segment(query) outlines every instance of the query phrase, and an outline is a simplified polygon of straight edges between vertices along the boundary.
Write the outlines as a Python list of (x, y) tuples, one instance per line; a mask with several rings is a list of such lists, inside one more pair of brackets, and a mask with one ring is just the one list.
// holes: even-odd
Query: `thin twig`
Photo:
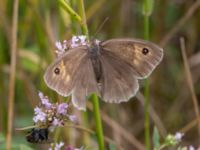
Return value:
[[(150, 116), (153, 121), (157, 127), (162, 137), (165, 137), (167, 135), (167, 131), (166, 130), (163, 123), (162, 122), (160, 118), (156, 112), (150, 104), (149, 109)], [(137, 98), (144, 107), (144, 102), (145, 98), (144, 96), (141, 92), (137, 92), (139, 93), (136, 95)]]
[(91, 7), (86, 11), (87, 20), (89, 20), (93, 17), (94, 17), (97, 12), (100, 12), (100, 9), (104, 7), (103, 4), (104, 6), (105, 0), (97, 0), (99, 1), (95, 1)]
[[(186, 75), (186, 79), (189, 87), (189, 89), (191, 93), (193, 103), (196, 117), (197, 118), (199, 117), (199, 113), (198, 102), (195, 92), (193, 84), (192, 76), (190, 70), (188, 63), (188, 60), (186, 54), (186, 50), (184, 38), (181, 38), (180, 41), (181, 46), (181, 50), (183, 58), (185, 71)], [(200, 138), (200, 119), (198, 119), (198, 127), (197, 125), (198, 129), (199, 136)]]
[(188, 20), (188, 19), (192, 17), (195, 12), (197, 11), (200, 6), (200, 0), (198, 0), (192, 5), (191, 5), (187, 12), (184, 14), (182, 18), (180, 18), (180, 19), (174, 26), (161, 41), (160, 44), (163, 48), (170, 40), (181, 28)]
[[(144, 145), (137, 140), (130, 132), (127, 132), (127, 130), (121, 126), (118, 124), (120, 123), (118, 123), (112, 119), (107, 115), (103, 112), (101, 112), (102, 118), (103, 121), (113, 129), (114, 129), (114, 132), (117, 132), (115, 133), (121, 135), (122, 139), (126, 140), (127, 141), (131, 144), (133, 145), (133, 147), (137, 148), (139, 150), (145, 150), (145, 149)], [(116, 129), (118, 130), (115, 130)]]
[[(78, 129), (89, 133), (93, 135), (97, 134), (96, 133), (96, 132), (88, 128), (86, 128), (80, 125), (70, 124), (66, 124), (65, 127), (68, 127)], [(105, 141), (108, 143), (112, 143), (118, 147), (120, 149), (124, 149), (122, 147), (111, 139), (109, 137), (105, 136)]]
[(16, 68), (17, 46), (17, 32), (18, 14), (18, 0), (15, 0), (13, 4), (13, 11), (12, 30), (11, 47), (11, 60), (10, 75), (9, 84), (8, 107), (8, 123), (7, 130), (6, 145), (6, 149), (9, 150), (11, 149), (12, 133), (12, 129), (14, 117), (13, 118), (14, 104), (15, 86), (15, 82)]
[(199, 118), (200, 120), (200, 115), (199, 117), (194, 119), (187, 124), (182, 128), (179, 130), (179, 132), (184, 133), (188, 132), (190, 130), (197, 125)]
[[(145, 150), (145, 146), (137, 140), (134, 136), (118, 123), (107, 115), (107, 114), (102, 111), (101, 112), (102, 120), (112, 129), (113, 129), (116, 134), (119, 134), (119, 136), (123, 137), (121, 138), (129, 142), (131, 145), (139, 150)], [(93, 108), (91, 103), (88, 103), (88, 110), (89, 108), (92, 112), (93, 110)]]

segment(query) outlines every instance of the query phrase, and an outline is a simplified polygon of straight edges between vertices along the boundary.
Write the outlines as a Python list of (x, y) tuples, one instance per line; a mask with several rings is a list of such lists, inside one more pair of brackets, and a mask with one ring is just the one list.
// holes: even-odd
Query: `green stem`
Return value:
[[(81, 24), (82, 33), (87, 36), (88, 40), (89, 38), (89, 34), (87, 25), (85, 12), (84, 1), (82, 0), (77, 0), (78, 8), (78, 9), (80, 16), (63, 0), (59, 0), (59, 1), (61, 5), (70, 15), (78, 20)], [(102, 124), (101, 119), (99, 106), (99, 102), (98, 98), (96, 94), (92, 94), (91, 98), (92, 98), (94, 114), (96, 125), (96, 132), (98, 140), (99, 150), (104, 150), (104, 140)]]
[(99, 148), (99, 150), (104, 150), (105, 146), (104, 147), (104, 142), (103, 130), (102, 126), (101, 117), (99, 107), (99, 100), (96, 94), (92, 94), (91, 99), (92, 97), (93, 109), (95, 118), (96, 126), (96, 132), (98, 140)]
[(82, 0), (78, 0), (78, 7), (79, 13), (82, 19), (81, 25), (81, 29), (84, 35), (86, 35), (89, 40), (89, 34), (87, 26), (87, 22), (86, 18), (85, 11), (84, 1)]
[[(105, 146), (104, 145), (104, 140), (102, 124), (100, 112), (99, 105), (99, 100), (97, 95), (95, 94), (93, 94), (91, 95), (93, 106), (94, 115), (96, 124), (96, 132), (98, 141), (99, 149), (100, 150), (104, 150)], [(82, 0), (78, 0), (78, 5), (80, 16), (81, 16), (83, 21), (82, 22), (81, 27), (83, 34), (87, 36), (88, 40), (89, 38), (89, 34), (87, 25), (85, 12), (84, 1)]]
[[(145, 140), (146, 150), (150, 150), (151, 145), (150, 144), (150, 126), (149, 111), (150, 95), (149, 82), (147, 78), (145, 81), (145, 92), (144, 90), (145, 98), (145, 102), (144, 106), (145, 112), (144, 111), (145, 115), (145, 121), (144, 125), (145, 129)], [(147, 40), (149, 40), (149, 15), (150, 17), (148, 10), (149, 12), (148, 8), (149, 10), (148, 6), (149, 8), (148, 4), (148, 0), (144, 0), (143, 3), (144, 20), (144, 38)]]
[(144, 15), (144, 38), (147, 40), (149, 40), (149, 16), (148, 15)]
[(73, 17), (81, 23), (82, 22), (82, 18), (73, 10), (69, 4), (66, 4), (68, 3), (64, 0), (60, 0), (58, 1), (60, 4), (62, 8), (63, 6), (64, 11), (65, 10)]

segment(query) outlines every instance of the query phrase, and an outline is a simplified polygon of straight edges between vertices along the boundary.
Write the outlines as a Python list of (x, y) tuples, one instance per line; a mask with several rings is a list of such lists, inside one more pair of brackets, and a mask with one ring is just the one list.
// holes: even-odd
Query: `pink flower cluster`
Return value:
[(62, 56), (65, 51), (69, 49), (75, 48), (83, 45), (87, 45), (88, 44), (87, 37), (83, 35), (79, 35), (81, 36), (73, 36), (71, 40), (64, 40), (63, 42), (57, 41), (55, 44), (56, 48), (57, 48), (56, 52), (58, 57)]
[(62, 126), (64, 125), (66, 121), (71, 121), (75, 122), (76, 120), (76, 116), (72, 115), (69, 115), (67, 109), (68, 111), (68, 104), (66, 103), (56, 103), (54, 104), (49, 102), (49, 100), (47, 96), (44, 96), (42, 92), (39, 92), (39, 96), (41, 101), (41, 103), (39, 106), (35, 107), (34, 112), (35, 116), (33, 118), (34, 123), (40, 126), (54, 127), (58, 126)]

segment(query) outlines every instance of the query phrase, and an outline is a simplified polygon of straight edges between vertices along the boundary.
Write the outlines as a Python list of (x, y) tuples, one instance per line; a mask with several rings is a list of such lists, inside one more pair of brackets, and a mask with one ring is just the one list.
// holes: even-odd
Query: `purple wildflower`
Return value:
[(63, 50), (63, 47), (61, 42), (59, 41), (58, 40), (55, 44), (56, 48), (59, 50)]
[(60, 150), (64, 145), (64, 143), (62, 142), (58, 143), (57, 142), (54, 149), (56, 150)]
[(78, 38), (75, 36), (73, 36), (71, 42), (71, 47), (74, 48), (78, 47), (79, 46), (78, 43)]
[(40, 93), (38, 94), (41, 100), (41, 103), (46, 107), (44, 108), (50, 109), (52, 106), (52, 104), (51, 104), (46, 96), (44, 96), (42, 92), (38, 92)]
[(195, 149), (191, 144), (189, 147), (189, 150), (195, 150)]
[(175, 139), (179, 142), (181, 141), (183, 136), (184, 136), (184, 133), (177, 132), (175, 135)]
[(37, 107), (35, 107), (34, 112), (35, 116), (34, 114), (33, 120), (36, 125), (43, 126), (47, 126), (47, 127), (52, 129), (53, 130), (54, 128), (59, 126), (60, 127), (65, 125), (65, 122), (70, 121), (74, 121), (76, 120), (76, 116), (68, 114), (68, 107), (69, 107), (67, 103), (50, 103), (48, 97), (43, 95), (42, 91), (41, 93), (40, 91), (39, 94), (38, 94), (41, 100), (41, 105), (40, 105)]
[(66, 146), (64, 150), (74, 150), (74, 148), (70, 145), (68, 146)]
[(58, 113), (64, 115), (66, 115), (67, 112), (68, 104), (64, 103), (62, 103), (58, 105), (57, 110)]
[(87, 40), (86, 36), (82, 35), (78, 36), (73, 36), (71, 42), (71, 47), (73, 48), (83, 45), (87, 45)]
[(61, 149), (64, 145), (64, 143), (62, 142), (58, 143), (56, 143), (54, 148), (53, 149), (51, 148), (47, 149), (50, 150), (61, 150)]
[(86, 36), (82, 35), (77, 37), (80, 39), (80, 44), (82, 45), (86, 45), (87, 44), (86, 41)]
[(70, 115), (68, 116), (70, 121), (75, 122), (77, 122), (77, 117), (74, 115)]
[(33, 118), (34, 122), (37, 123), (38, 121), (45, 122), (46, 120), (46, 114), (38, 107), (37, 107), (34, 109), (35, 115)]
[(56, 53), (58, 57), (62, 56), (63, 54), (67, 48), (67, 40), (64, 40), (62, 44), (60, 41), (58, 41), (55, 43), (56, 49), (57, 47)]
[(54, 126), (63, 126), (64, 124), (63, 120), (60, 120), (54, 117), (52, 124)]

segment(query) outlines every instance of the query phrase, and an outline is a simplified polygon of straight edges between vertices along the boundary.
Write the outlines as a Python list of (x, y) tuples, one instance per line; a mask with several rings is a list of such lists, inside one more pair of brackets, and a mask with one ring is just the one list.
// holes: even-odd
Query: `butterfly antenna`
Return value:
[(109, 19), (109, 17), (106, 17), (104, 20), (97, 29), (94, 35), (94, 37), (98, 34), (96, 33), (100, 33), (99, 32), (103, 27), (105, 24)]

